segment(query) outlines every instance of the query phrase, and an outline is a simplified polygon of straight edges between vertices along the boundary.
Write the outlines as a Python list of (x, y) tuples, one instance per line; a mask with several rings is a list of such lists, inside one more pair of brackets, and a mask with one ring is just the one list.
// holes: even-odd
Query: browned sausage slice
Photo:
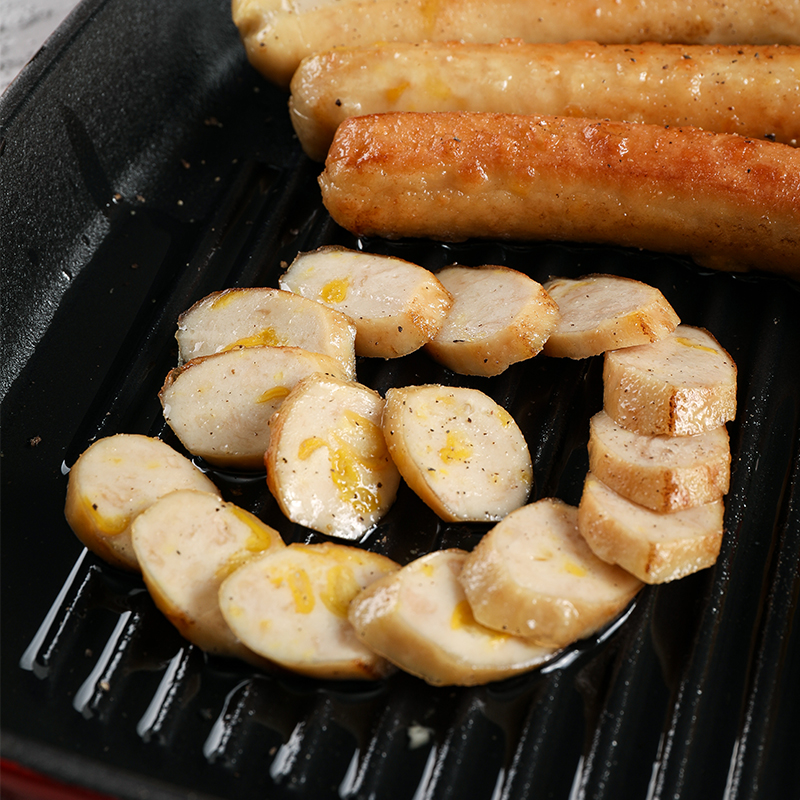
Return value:
[(736, 417), (737, 369), (731, 357), (708, 331), (692, 326), (681, 324), (672, 333), (657, 342), (606, 352), (604, 364), (604, 409), (611, 418), (623, 427), (640, 434), (677, 436), (694, 435), (717, 428)]
[(578, 531), (578, 509), (556, 499), (546, 498), (518, 509), (507, 516), (483, 537), (466, 561), (459, 578), (477, 620), (488, 627), (516, 635), (529, 637), (540, 644), (559, 647), (595, 632), (620, 612), (641, 588), (641, 582), (623, 569), (606, 563), (594, 554)]
[(606, 275), (590, 275), (577, 279), (557, 278), (547, 282), (545, 288), (558, 305), (561, 316), (559, 324), (544, 345), (544, 354), (558, 357), (585, 358), (611, 350), (655, 341), (673, 331), (680, 319), (659, 289), (642, 282), (620, 276)]
[(590, 471), (611, 488), (631, 501), (660, 512), (675, 511), (718, 500), (727, 493), (729, 487), (731, 454), (728, 432), (724, 426), (691, 436), (647, 436), (626, 430), (604, 412), (599, 412), (590, 421), (590, 435), (588, 445)]
[(618, 564), (644, 582), (652, 584), (672, 581), (713, 565), (718, 557), (722, 540), (724, 505), (722, 499), (672, 513), (659, 513), (631, 502), (612, 490), (590, 473), (586, 479), (579, 509), (578, 522), (581, 533), (595, 554), (612, 564)]

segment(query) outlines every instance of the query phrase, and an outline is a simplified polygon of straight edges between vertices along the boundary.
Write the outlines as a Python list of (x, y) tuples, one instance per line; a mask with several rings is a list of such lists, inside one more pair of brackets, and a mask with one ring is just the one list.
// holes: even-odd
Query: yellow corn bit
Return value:
[(458, 630), (471, 626), (473, 627), (477, 625), (470, 605), (467, 600), (461, 600), (455, 607), (451, 619), (451, 629)]
[(229, 505), (225, 508), (237, 519), (247, 525), (250, 530), (250, 534), (245, 542), (244, 547), (226, 560), (217, 571), (217, 575), (221, 580), (232, 573), (255, 555), (269, 549), (275, 543), (276, 531), (264, 523), (256, 516), (236, 505)]
[(341, 446), (354, 450), (359, 461), (366, 466), (375, 467), (388, 458), (388, 452), (381, 427), (365, 417), (351, 410), (344, 410), (343, 421), (332, 434), (333, 438)]
[(310, 437), (302, 441), (298, 449), (298, 458), (305, 460), (309, 458), (311, 454), (321, 447), (326, 447), (328, 442), (318, 437)]
[(232, 617), (240, 618), (245, 614), (244, 609), (239, 605), (234, 605), (232, 604), (228, 607), (227, 612)]
[(359, 455), (349, 447), (340, 447), (330, 452), (331, 472), (331, 477), (341, 499), (346, 502), (359, 514), (369, 514), (375, 511), (379, 504), (379, 499), (376, 493), (365, 484), (361, 473)]
[(295, 609), (297, 613), (306, 614), (310, 613), (313, 609), (315, 605), (315, 599), (311, 582), (306, 571), (302, 569), (289, 571), (285, 576), (280, 576), (272, 579), (274, 584), (280, 586), (285, 580), (293, 598)]
[(420, 7), (420, 11), (428, 29), (431, 33), (433, 32), (436, 24), (436, 20), (439, 12), (439, 4), (438, 0), (425, 0)]
[(320, 290), (320, 297), (323, 302), (328, 303), (338, 303), (343, 302), (346, 298), (349, 285), (349, 279), (345, 278), (338, 278), (330, 281)]
[(328, 610), (336, 616), (343, 619), (347, 617), (349, 605), (354, 596), (360, 591), (361, 587), (357, 581), (353, 572), (349, 566), (342, 564), (331, 567), (327, 572), (325, 590), (320, 592), (320, 598)]
[(449, 84), (437, 77), (431, 76), (430, 75), (426, 77), (425, 84), (425, 90), (428, 95), (437, 99), (442, 100), (449, 99), (452, 93)]
[(96, 504), (94, 504), (88, 496), (83, 496), (82, 502), (86, 513), (94, 522), (95, 527), (104, 535), (110, 536), (122, 533), (127, 528), (130, 521), (128, 517), (124, 515), (109, 517), (104, 516), (99, 512)]
[(221, 294), (212, 301), (211, 307), (214, 309), (221, 308), (229, 304), (236, 299), (239, 295), (243, 293), (243, 290), (239, 289), (232, 289), (221, 292)]
[(396, 103), (401, 96), (410, 85), (409, 81), (404, 81), (394, 87), (385, 90), (385, 98), (388, 103), (392, 104)]
[(260, 404), (272, 402), (275, 400), (279, 400), (285, 398), (289, 393), (289, 388), (282, 386), (274, 386), (263, 393), (256, 402)]
[(467, 600), (462, 600), (455, 607), (451, 619), (451, 630), (464, 630), (469, 633), (485, 638), (490, 645), (496, 645), (509, 638), (509, 635), (501, 632), (490, 629), (478, 623), (474, 616), (470, 605)]
[(224, 351), (235, 349), (239, 347), (266, 346), (287, 346), (288, 340), (277, 333), (274, 328), (268, 327), (250, 336), (240, 339), (225, 347)]
[(424, 563), (419, 566), (421, 570), (425, 575), (426, 577), (433, 578), (435, 570), (433, 565), (429, 563)]
[(439, 454), (442, 461), (446, 463), (461, 462), (468, 460), (473, 455), (473, 445), (469, 438), (461, 431), (451, 431), (447, 433), (445, 446), (440, 449)]
[(379, 496), (366, 484), (371, 483), (369, 473), (389, 460), (384, 436), (380, 427), (365, 417), (351, 410), (346, 410), (343, 415), (341, 422), (331, 436), (333, 441), (329, 453), (332, 480), (338, 491), (340, 498), (351, 506), (357, 513), (370, 514), (378, 508)]
[(705, 346), (685, 337), (676, 337), (674, 341), (684, 346), (709, 352), (716, 355), (718, 351), (711, 347)]
[(514, 421), (512, 416), (502, 407), (498, 407), (497, 412), (497, 416), (499, 420), (504, 427), (508, 427)]
[(588, 574), (585, 568), (571, 561), (566, 561), (564, 565), (565, 570), (570, 574), (577, 577), (584, 577)]

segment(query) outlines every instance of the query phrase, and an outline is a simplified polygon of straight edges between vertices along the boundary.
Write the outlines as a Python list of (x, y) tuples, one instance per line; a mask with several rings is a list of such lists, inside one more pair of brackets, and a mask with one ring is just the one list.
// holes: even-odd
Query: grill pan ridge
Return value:
[[(285, 95), (267, 84), (247, 66), (226, 2), (85, 0), (0, 100), (3, 282), (2, 442), (2, 753), (4, 765), (30, 768), (66, 784), (119, 798), (422, 799), (763, 800), (800, 796), (800, 635), (795, 616), (800, 584), (800, 328), (797, 284), (773, 276), (712, 273), (680, 258), (608, 247), (480, 242), (455, 245), (356, 239), (334, 225), (320, 204), (316, 165), (304, 158), (288, 124)], [(156, 392), (176, 360), (174, 332), (177, 315), (210, 291), (233, 286), (276, 285), (281, 269), (299, 252), (330, 244), (395, 254), (432, 269), (451, 263), (508, 265), (540, 280), (603, 271), (635, 277), (660, 287), (685, 322), (710, 329), (739, 365), (738, 419), (729, 425), (733, 460), (722, 550), (717, 566), (671, 584), (646, 588), (620, 619), (536, 672), (478, 688), (434, 688), (402, 672), (375, 683), (315, 681), (207, 656), (183, 640), (155, 608), (138, 577), (118, 572), (84, 551), (62, 518), (67, 469), (94, 438), (118, 432), (146, 432), (179, 446), (162, 418)], [(396, 361), (358, 360), (358, 378), (382, 392), (394, 385), (436, 381), (480, 387), (511, 411), (531, 444), (535, 494), (577, 503), (587, 466), (588, 418), (601, 407), (602, 361), (536, 358), (492, 379), (457, 377), (419, 353)], [(487, 526), (443, 524), (403, 486), (397, 503), (366, 544), (404, 563), (433, 548), (473, 547)], [(261, 474), (210, 470), (225, 496), (268, 520), (288, 542), (325, 539), (282, 518)]]

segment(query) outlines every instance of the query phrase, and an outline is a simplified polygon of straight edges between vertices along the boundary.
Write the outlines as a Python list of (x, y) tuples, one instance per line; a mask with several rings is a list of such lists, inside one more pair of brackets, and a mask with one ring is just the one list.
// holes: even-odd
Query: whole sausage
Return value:
[(699, 263), (719, 269), (762, 269), (800, 276), (800, 150), (787, 145), (697, 129), (561, 117), (480, 113), (422, 113), (404, 112), (350, 118), (340, 125), (319, 180), (324, 204), (336, 222), (353, 233), (391, 238), (416, 237), (455, 241), (476, 238), (597, 242), (689, 255)]
[(600, 0), (393, 0), (232, 0), (232, 18), (242, 37), (250, 62), (269, 79), (285, 87), (303, 57), (338, 46), (359, 46), (388, 41), (441, 41), (496, 42), (506, 38), (519, 38), (531, 42), (563, 42), (581, 38), (606, 43), (621, 43), (655, 41), (693, 44), (800, 44), (800, 0)]
[(385, 43), (363, 48), (339, 48), (304, 59), (291, 81), (290, 113), (295, 130), (307, 155), (323, 162), (337, 125), (347, 117), (391, 111), (475, 111), (591, 117), (674, 125), (690, 125), (710, 130), (771, 139), (795, 145), (800, 139), (800, 46), (639, 44), (609, 45), (585, 42), (529, 44), (515, 39), (492, 44), (444, 43)]

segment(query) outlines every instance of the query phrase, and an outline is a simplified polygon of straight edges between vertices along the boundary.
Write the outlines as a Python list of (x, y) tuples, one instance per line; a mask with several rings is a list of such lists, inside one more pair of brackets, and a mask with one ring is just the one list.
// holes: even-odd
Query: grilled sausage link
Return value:
[(482, 238), (606, 243), (690, 255), (699, 263), (721, 269), (762, 269), (800, 276), (800, 150), (783, 144), (687, 128), (572, 118), (481, 113), (404, 113), (353, 117), (340, 125), (319, 180), (324, 204), (335, 221), (353, 233), (391, 238), (418, 237), (453, 241)]
[(427, 0), (232, 0), (232, 16), (242, 38), (251, 63), (269, 79), (285, 87), (303, 57), (337, 46), (362, 46), (384, 41), (441, 41), (496, 42), (506, 38), (519, 38), (531, 42), (561, 42), (582, 39), (611, 43), (658, 41), (694, 44), (800, 44), (800, 0), (606, 0), (438, 0), (434, 3)]
[(800, 140), (800, 46), (639, 44), (605, 45), (589, 42), (529, 44), (515, 39), (492, 44), (470, 44), (458, 42), (380, 44), (362, 48), (339, 48), (304, 59), (291, 81), (291, 119), (302, 146), (310, 157), (323, 162), (337, 125), (350, 116), (391, 111), (475, 111), (591, 117), (669, 125), (690, 125), (718, 132), (736, 133), (795, 144)]

